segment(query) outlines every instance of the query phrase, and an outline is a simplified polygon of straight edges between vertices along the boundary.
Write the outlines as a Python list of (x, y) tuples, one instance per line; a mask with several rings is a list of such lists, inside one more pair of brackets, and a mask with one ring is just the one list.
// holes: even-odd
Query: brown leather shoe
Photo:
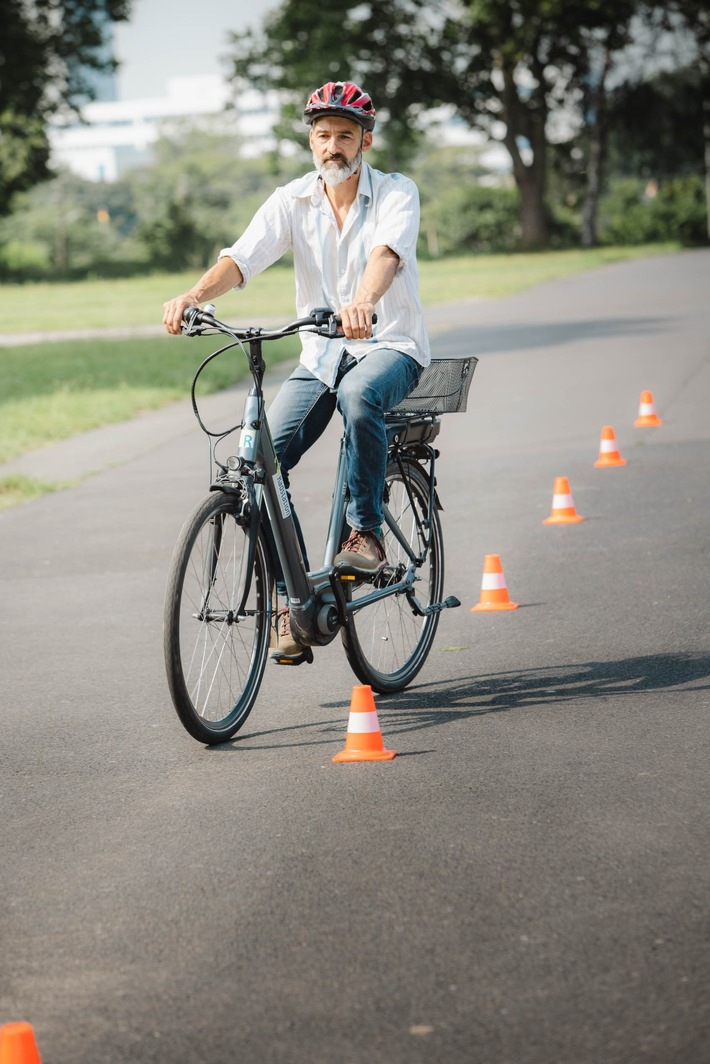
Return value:
[(380, 571), (387, 563), (383, 542), (378, 534), (373, 530), (366, 531), (352, 530), (347, 540), (342, 545), (341, 551), (334, 557), (334, 567), (341, 569), (347, 569), (367, 575), (373, 575)]
[(271, 657), (275, 659), (282, 657), (288, 658), (300, 656), (304, 652), (304, 648), (293, 637), (290, 624), (290, 612), (288, 607), (284, 606), (278, 610), (272, 624), (270, 643)]

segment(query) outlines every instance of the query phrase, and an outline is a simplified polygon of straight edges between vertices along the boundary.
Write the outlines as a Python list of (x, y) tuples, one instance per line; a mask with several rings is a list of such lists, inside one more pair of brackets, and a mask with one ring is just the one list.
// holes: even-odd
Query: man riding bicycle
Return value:
[[(291, 469), (322, 434), (337, 406), (344, 423), (349, 497), (347, 519), (352, 531), (333, 561), (336, 567), (368, 578), (387, 565), (382, 539), (382, 501), (388, 446), (384, 415), (413, 389), (431, 356), (419, 298), (416, 247), (419, 224), (419, 199), (416, 185), (403, 175), (378, 172), (361, 159), (372, 144), (376, 113), (369, 95), (351, 82), (329, 82), (312, 94), (303, 113), (316, 170), (276, 190), (255, 215), (243, 235), (230, 247), (222, 250), (217, 262), (191, 290), (165, 303), (163, 321), (169, 333), (180, 334), (184, 309), (215, 299), (232, 288), (240, 289), (289, 250), (293, 251), (298, 316), (305, 316), (315, 307), (336, 307), (342, 322), (342, 337), (330, 338), (304, 332), (299, 366), (284, 383), (267, 413), (275, 448), (287, 488)], [(276, 660), (300, 663), (304, 650), (292, 637), (287, 606), (279, 611), (272, 646)], [(298, 529), (306, 566), (306, 550)]]

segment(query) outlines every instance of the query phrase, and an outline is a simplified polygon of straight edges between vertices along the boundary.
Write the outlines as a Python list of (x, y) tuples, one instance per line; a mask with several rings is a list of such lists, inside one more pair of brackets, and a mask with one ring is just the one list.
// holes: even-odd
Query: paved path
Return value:
[[(377, 700), (383, 735), (400, 755), (387, 765), (334, 765), (330, 758), (343, 744), (353, 678), (337, 643), (318, 653), (314, 667), (268, 670), (257, 705), (236, 742), (208, 751), (184, 734), (169, 703), (161, 663), (162, 596), (169, 557), (182, 518), (207, 485), (206, 455), (187, 408), (182, 425), (68, 490), (0, 515), (0, 613), (2, 748), (0, 799), (0, 1020), (29, 1019), (47, 1064), (225, 1064), (472, 1064), (706, 1064), (710, 1036), (708, 930), (710, 863), (707, 718), (710, 701), (710, 478), (710, 252), (612, 266), (473, 309), (473, 331), (457, 326), (437, 340), (438, 350), (480, 354), (468, 412), (443, 423), (439, 471), (447, 554), (446, 594), (457, 593), (464, 607), (444, 614), (428, 666), (407, 693)], [(294, 490), (315, 556), (330, 492), (336, 427), (299, 468)], [(500, 553), (517, 612), (482, 615), (468, 609), (478, 600), (483, 555)], [(543, 526), (555, 476), (568, 475), (583, 523), (566, 529)], [(592, 467), (602, 425), (613, 424), (627, 467), (602, 471)], [(655, 430), (633, 429), (640, 391), (651, 388), (665, 425)]]

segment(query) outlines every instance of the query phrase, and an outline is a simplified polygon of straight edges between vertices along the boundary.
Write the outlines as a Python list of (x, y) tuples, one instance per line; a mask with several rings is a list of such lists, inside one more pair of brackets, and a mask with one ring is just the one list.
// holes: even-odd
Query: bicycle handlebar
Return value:
[[(203, 335), (206, 329), (226, 334), (240, 341), (247, 341), (256, 339), (265, 340), (275, 340), (300, 331), (310, 331), (329, 338), (342, 336), (340, 317), (329, 308), (315, 308), (308, 316), (294, 321), (276, 330), (268, 330), (258, 327), (249, 327), (245, 329), (238, 329), (228, 325), (214, 317), (214, 304), (207, 304), (203, 309), (192, 306), (186, 308), (183, 313), (182, 332), (188, 336)], [(377, 315), (373, 314), (373, 324), (377, 323)]]

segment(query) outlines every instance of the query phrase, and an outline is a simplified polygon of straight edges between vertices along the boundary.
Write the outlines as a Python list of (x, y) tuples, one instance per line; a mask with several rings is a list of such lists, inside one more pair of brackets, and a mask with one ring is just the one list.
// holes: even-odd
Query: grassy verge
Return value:
[(454, 258), (420, 264), (420, 287), (423, 304), (429, 305), (475, 297), (495, 298), (510, 295), (542, 283), (616, 262), (641, 258), (679, 250), (678, 245), (656, 245), (643, 247), (615, 247), (573, 250), (553, 252)]
[(18, 476), (0, 478), (0, 512), (30, 500), (58, 490), (62, 486), (35, 479)]
[[(123, 421), (141, 411), (155, 409), (188, 395), (193, 375), (201, 359), (218, 347), (215, 338), (186, 339), (166, 337), (149, 340), (105, 340), (56, 343), (0, 348), (0, 364), (3, 386), (0, 408), (0, 465), (16, 456), (44, 445), (105, 424)], [(247, 372), (244, 358), (238, 348), (213, 361), (200, 379), (200, 394), (217, 391), (242, 379)], [(299, 344), (295, 337), (269, 345), (268, 360), (271, 364), (297, 356)]]

